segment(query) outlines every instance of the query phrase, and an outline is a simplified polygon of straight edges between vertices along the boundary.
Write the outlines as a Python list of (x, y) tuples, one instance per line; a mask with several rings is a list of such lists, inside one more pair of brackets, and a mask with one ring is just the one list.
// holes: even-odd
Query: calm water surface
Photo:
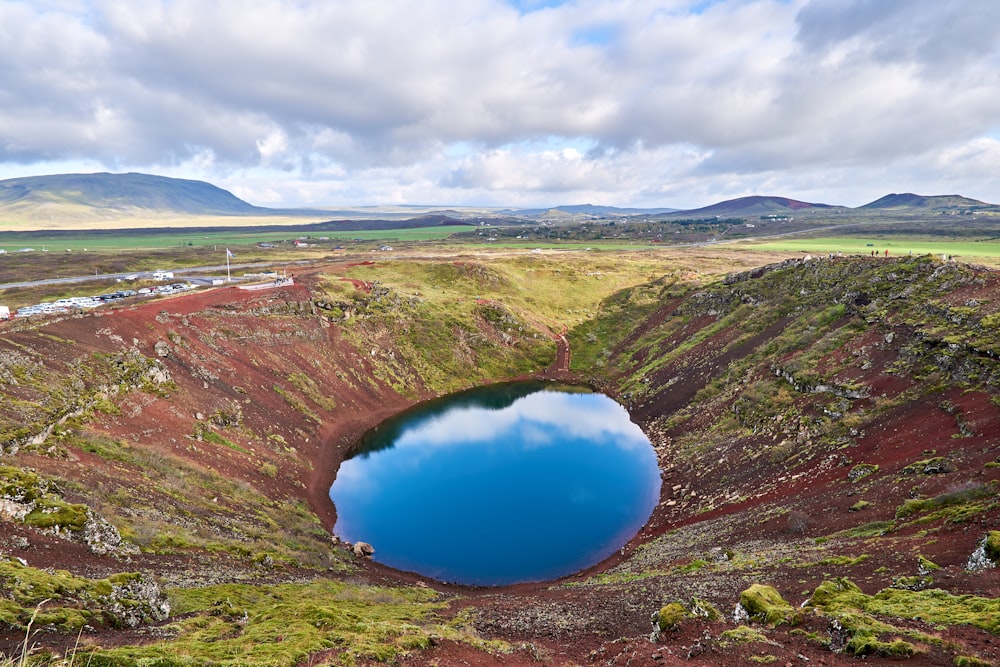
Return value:
[(357, 455), (342, 463), (330, 493), (339, 517), (333, 531), (344, 540), (370, 542), (376, 549), (374, 560), (401, 570), (413, 571), (442, 581), (481, 585), (500, 585), (557, 578), (593, 565), (624, 545), (646, 522), (659, 497), (660, 481), (655, 454), (648, 440), (620, 405), (604, 395), (538, 383), (519, 383), (482, 388), (427, 403), (379, 426), (362, 440)]

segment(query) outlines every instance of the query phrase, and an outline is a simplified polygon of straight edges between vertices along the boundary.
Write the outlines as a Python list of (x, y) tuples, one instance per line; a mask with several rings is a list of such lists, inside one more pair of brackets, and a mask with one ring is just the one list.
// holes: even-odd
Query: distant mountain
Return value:
[(978, 200), (957, 195), (924, 196), (911, 193), (904, 193), (900, 194), (893, 193), (884, 196), (858, 208), (867, 209), (923, 209), (942, 210), (980, 208), (990, 208), (995, 206)]
[(34, 214), (42, 218), (61, 213), (72, 218), (91, 217), (97, 219), (127, 217), (146, 214), (223, 215), (272, 214), (273, 210), (256, 207), (240, 199), (227, 191), (205, 182), (134, 173), (119, 174), (95, 173), (91, 174), (65, 174), (17, 178), (0, 181), (0, 212), (27, 215)]
[(748, 196), (721, 202), (708, 206), (696, 209), (674, 212), (674, 216), (706, 217), (713, 216), (751, 216), (792, 214), (797, 211), (812, 209), (832, 209), (837, 207), (826, 204), (805, 202), (784, 197), (770, 196)]
[(668, 208), (627, 208), (583, 204), (581, 205), (564, 205), (548, 208), (524, 209), (505, 209), (498, 212), (503, 214), (532, 217), (576, 217), (583, 216), (595, 218), (602, 218), (618, 216), (641, 215), (654, 215), (674, 212), (678, 209)]

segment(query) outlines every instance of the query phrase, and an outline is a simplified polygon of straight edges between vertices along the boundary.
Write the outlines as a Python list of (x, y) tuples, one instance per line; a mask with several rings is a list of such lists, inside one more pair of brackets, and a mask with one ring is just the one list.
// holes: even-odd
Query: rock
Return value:
[(112, 577), (112, 592), (107, 597), (105, 610), (115, 625), (135, 629), (144, 623), (165, 621), (169, 616), (171, 607), (167, 597), (152, 578), (144, 574), (125, 574)]
[(165, 341), (158, 341), (154, 346), (154, 352), (160, 357), (166, 357), (170, 355), (172, 350), (170, 344)]
[(970, 555), (965, 567), (970, 571), (977, 572), (995, 568), (997, 565), (987, 551), (987, 545), (990, 535), (989, 533), (980, 540), (975, 550)]
[(139, 548), (124, 541), (116, 527), (88, 508), (87, 513), (87, 519), (83, 529), (83, 539), (93, 553), (101, 555), (110, 554), (116, 556), (127, 556), (139, 553)]
[(353, 553), (358, 557), (370, 557), (376, 552), (373, 546), (365, 542), (359, 541), (354, 544), (353, 549)]

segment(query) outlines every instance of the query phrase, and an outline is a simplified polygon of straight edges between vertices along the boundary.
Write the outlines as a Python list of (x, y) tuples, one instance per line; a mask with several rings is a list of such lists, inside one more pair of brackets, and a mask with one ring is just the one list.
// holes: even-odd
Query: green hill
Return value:
[(862, 209), (889, 209), (898, 210), (902, 209), (941, 210), (991, 208), (995, 205), (959, 195), (924, 196), (911, 193), (891, 193), (860, 207)]
[(247, 203), (227, 191), (205, 182), (134, 173), (121, 174), (95, 173), (91, 174), (68, 174), (24, 177), (0, 181), (0, 217), (46, 219), (57, 213), (70, 218), (103, 219), (167, 213), (190, 215), (234, 215), (265, 214), (271, 211)]
[(826, 204), (805, 202), (784, 197), (770, 196), (748, 196), (721, 202), (697, 209), (675, 212), (674, 216), (698, 217), (707, 216), (749, 216), (793, 214), (798, 211), (813, 209), (831, 209), (836, 207)]

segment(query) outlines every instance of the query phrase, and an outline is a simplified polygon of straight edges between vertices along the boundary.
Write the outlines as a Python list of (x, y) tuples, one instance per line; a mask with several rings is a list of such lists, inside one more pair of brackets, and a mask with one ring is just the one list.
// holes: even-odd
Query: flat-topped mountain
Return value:
[(78, 217), (88, 211), (96, 217), (110, 218), (151, 212), (193, 215), (241, 215), (270, 212), (252, 205), (225, 190), (206, 182), (136, 173), (117, 174), (107, 173), (65, 174), (17, 178), (0, 181), (0, 213), (13, 213), (29, 217), (33, 211), (45, 216), (57, 211), (71, 217)]
[(912, 193), (891, 193), (860, 207), (864, 209), (957, 209), (984, 208), (993, 207), (994, 205), (978, 200), (958, 195), (923, 196)]

